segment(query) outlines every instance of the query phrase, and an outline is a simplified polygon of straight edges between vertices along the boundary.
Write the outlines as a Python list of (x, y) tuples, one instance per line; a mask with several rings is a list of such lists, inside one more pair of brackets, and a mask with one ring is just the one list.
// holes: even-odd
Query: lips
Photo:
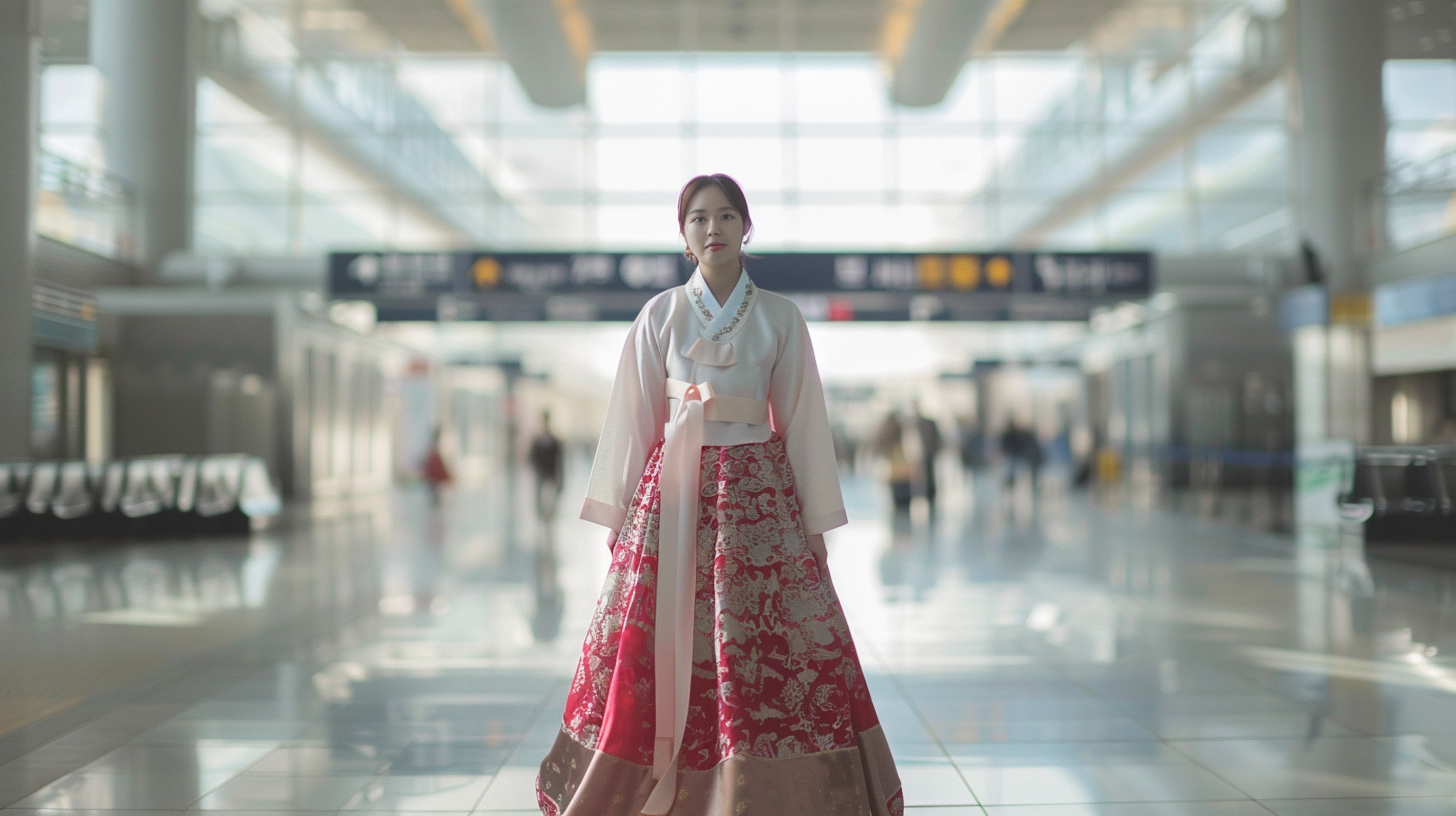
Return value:
[(706, 245), (706, 249), (712, 251), (720, 250), (726, 246), (725, 244), (721, 243), (711, 243)]

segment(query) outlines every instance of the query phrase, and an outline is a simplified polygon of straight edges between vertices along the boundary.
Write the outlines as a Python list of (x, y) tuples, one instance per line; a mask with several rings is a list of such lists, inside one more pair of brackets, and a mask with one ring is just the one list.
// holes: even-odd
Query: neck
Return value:
[(715, 265), (699, 264), (699, 269), (705, 282), (719, 304), (724, 304), (735, 288), (742, 272), (741, 265), (736, 259), (728, 263)]

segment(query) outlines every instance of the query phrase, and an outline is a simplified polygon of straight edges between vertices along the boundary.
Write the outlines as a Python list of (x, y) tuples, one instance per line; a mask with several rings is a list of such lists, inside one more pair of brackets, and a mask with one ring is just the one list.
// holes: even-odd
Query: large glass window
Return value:
[(1384, 98), (1388, 119), (1387, 152), (1388, 173), (1382, 202), (1385, 210), (1388, 240), (1393, 249), (1400, 250), (1456, 233), (1456, 60), (1389, 60), (1384, 68)]
[(1278, 0), (1174, 0), (1159, 14), (1113, 14), (1089, 41), (1062, 52), (983, 56), (969, 61), (942, 104), (924, 110), (890, 104), (884, 67), (876, 54), (790, 53), (598, 53), (587, 66), (588, 103), (582, 108), (550, 111), (530, 104), (508, 66), (494, 57), (428, 56), (395, 51), (374, 59), (340, 56), (300, 25), (290, 0), (236, 0), (239, 61), (229, 70), (268, 81), (204, 81), (199, 133), (198, 236), (203, 248), (241, 252), (311, 253), (342, 246), (482, 245), (529, 248), (676, 248), (679, 240), (671, 220), (676, 190), (694, 172), (727, 172), (742, 180), (755, 206), (758, 249), (1039, 246), (1148, 248), (1168, 252), (1290, 247), (1282, 75), (1248, 36), (1278, 10)]
[(41, 76), (39, 183), (36, 204), (36, 221), (39, 234), (121, 260), (132, 260), (136, 244), (135, 194), (113, 174), (108, 172), (101, 122), (104, 79), (94, 66), (82, 64), (47, 65)]

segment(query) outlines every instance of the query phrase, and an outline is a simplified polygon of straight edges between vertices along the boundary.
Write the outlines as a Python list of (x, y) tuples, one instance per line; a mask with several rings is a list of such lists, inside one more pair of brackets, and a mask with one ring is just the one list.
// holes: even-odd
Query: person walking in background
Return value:
[(1029, 427), (1023, 430), (1022, 445), (1022, 457), (1026, 464), (1029, 476), (1031, 492), (1034, 499), (1038, 496), (1040, 471), (1045, 461), (1045, 450), (1034, 428)]
[(855, 471), (856, 443), (849, 434), (843, 423), (839, 422), (834, 424), (831, 430), (836, 459), (841, 469), (845, 470), (852, 475)]
[(906, 453), (903, 440), (903, 429), (896, 413), (892, 411), (885, 416), (877, 430), (874, 439), (874, 452), (886, 461), (886, 477), (894, 507), (897, 512), (909, 510), (913, 495), (913, 483), (914, 469)]
[(923, 493), (929, 504), (933, 506), (937, 496), (936, 462), (939, 453), (943, 447), (943, 441), (938, 425), (935, 420), (925, 416), (917, 402), (912, 405), (912, 417), (920, 444)]
[(441, 441), (442, 431), (438, 425), (432, 431), (431, 442), (423, 466), (423, 477), (429, 493), (431, 506), (440, 506), (443, 488), (451, 482), (453, 477), (450, 470), (445, 461), (442, 451)]
[(1044, 458), (1041, 445), (1034, 432), (1029, 428), (1023, 428), (1015, 417), (1011, 417), (1000, 438), (1000, 448), (1006, 463), (1005, 485), (1009, 489), (1014, 488), (1017, 476), (1023, 470), (1027, 473), (1033, 498), (1037, 493), (1040, 468)]
[(540, 429), (529, 445), (528, 457), (535, 479), (535, 498), (538, 517), (544, 520), (554, 516), (563, 476), (563, 454), (561, 441), (553, 433), (550, 426), (550, 411), (542, 411)]
[(974, 420), (968, 417), (961, 417), (957, 419), (958, 432), (959, 454), (962, 467), (966, 473), (971, 473), (979, 470), (985, 466), (986, 453), (985, 448), (986, 441), (984, 433), (980, 425)]
[(1010, 417), (998, 440), (999, 448), (1004, 464), (1004, 485), (1008, 490), (1014, 487), (1017, 475), (1020, 433), (1015, 417)]

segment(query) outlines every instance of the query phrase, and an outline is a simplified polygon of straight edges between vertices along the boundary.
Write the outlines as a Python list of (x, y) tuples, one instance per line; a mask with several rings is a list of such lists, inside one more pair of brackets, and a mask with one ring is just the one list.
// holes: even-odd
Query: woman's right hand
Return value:
[(607, 542), (606, 542), (610, 552), (614, 553), (618, 538), (618, 531), (610, 531), (607, 538)]

